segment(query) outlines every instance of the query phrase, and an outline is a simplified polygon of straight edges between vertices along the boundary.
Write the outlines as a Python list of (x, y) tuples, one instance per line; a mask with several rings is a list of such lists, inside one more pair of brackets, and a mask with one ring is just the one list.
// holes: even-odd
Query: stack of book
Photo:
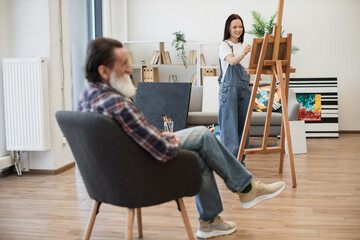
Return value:
[(152, 56), (149, 62), (151, 65), (154, 65), (159, 63), (160, 56), (160, 52), (156, 50), (157, 51), (154, 51)]
[(203, 64), (203, 66), (206, 66), (206, 63), (205, 58), (203, 53), (201, 53), (200, 56), (202, 60)]
[(172, 64), (169, 53), (168, 51), (163, 51), (162, 54), (162, 59), (161, 63), (164, 64)]
[(169, 53), (168, 51), (163, 51), (161, 52), (157, 50), (155, 51), (154, 51), (149, 63), (152, 65), (161, 64), (172, 64)]
[(196, 64), (197, 58), (196, 50), (190, 50), (189, 64)]

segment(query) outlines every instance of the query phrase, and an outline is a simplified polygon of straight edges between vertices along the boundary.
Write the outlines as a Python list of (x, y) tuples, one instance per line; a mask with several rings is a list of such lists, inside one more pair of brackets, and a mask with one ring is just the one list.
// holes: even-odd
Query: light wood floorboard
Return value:
[[(307, 139), (308, 154), (294, 155), (298, 187), (291, 188), (291, 178), (288, 161), (285, 156), (283, 175), (278, 175), (278, 154), (250, 155), (247, 159), (247, 167), (256, 178), (268, 183), (279, 180), (285, 181), (287, 185), (283, 193), (274, 199), (266, 201), (250, 210), (241, 209), (237, 195), (228, 190), (221, 179), (217, 178), (224, 208), (222, 215), (225, 219), (234, 221), (238, 226), (237, 232), (229, 236), (216, 238), (225, 240), (270, 239), (360, 239), (360, 134), (341, 134), (339, 139)], [(0, 239), (81, 239), (85, 229), (92, 203), (87, 194), (79, 173), (78, 169), (74, 168), (57, 175), (47, 175), (25, 174), (21, 177), (12, 174), (0, 179)], [(143, 219), (143, 232), (145, 240), (176, 240), (187, 239), (186, 231), (175, 201), (160, 205), (142, 209)], [(126, 224), (127, 210), (123, 208), (102, 204), (98, 215), (96, 219), (91, 239), (124, 239)], [(185, 198), (185, 203), (194, 233), (198, 230), (197, 213), (194, 198)], [(133, 237), (137, 239), (137, 225), (135, 220)], [(278, 139), (273, 139), (271, 143), (276, 143)], [(252, 144), (256, 144), (256, 140), (252, 140)]]

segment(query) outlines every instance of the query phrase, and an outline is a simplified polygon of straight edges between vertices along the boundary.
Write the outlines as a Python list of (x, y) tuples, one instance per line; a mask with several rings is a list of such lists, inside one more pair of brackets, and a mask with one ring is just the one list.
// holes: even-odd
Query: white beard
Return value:
[(128, 73), (121, 77), (116, 77), (115, 72), (111, 72), (110, 79), (109, 83), (111, 87), (112, 87), (116, 90), (121, 94), (125, 96), (126, 97), (130, 97), (128, 98), (135, 96), (136, 92), (136, 89)]

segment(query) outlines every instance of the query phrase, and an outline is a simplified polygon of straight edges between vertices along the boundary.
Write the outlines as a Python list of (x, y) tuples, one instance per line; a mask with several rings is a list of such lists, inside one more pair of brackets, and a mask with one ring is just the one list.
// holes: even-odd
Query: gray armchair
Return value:
[(186, 196), (193, 196), (199, 192), (201, 184), (201, 173), (198, 161), (194, 154), (186, 150), (180, 150), (178, 156), (166, 163), (158, 161), (131, 139), (115, 121), (98, 113), (85, 113), (65, 111), (60, 111), (55, 114), (59, 125), (69, 144), (89, 195), (94, 201), (86, 231), (83, 239), (89, 239), (101, 202), (128, 208), (128, 216), (127, 239), (131, 239), (135, 210), (137, 208), (137, 213), (139, 237), (142, 237), (141, 208), (159, 204), (173, 200), (177, 201), (187, 232), (189, 240), (194, 238), (182, 198)]

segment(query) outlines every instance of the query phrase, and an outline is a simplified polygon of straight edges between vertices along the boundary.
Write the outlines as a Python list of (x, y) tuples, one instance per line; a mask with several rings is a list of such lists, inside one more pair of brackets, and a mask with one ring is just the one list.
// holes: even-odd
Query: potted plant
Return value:
[(175, 37), (172, 42), (171, 45), (171, 46), (175, 47), (176, 51), (178, 51), (178, 56), (182, 61), (182, 62), (186, 69), (187, 67), (187, 58), (185, 52), (185, 46), (186, 42), (185, 35), (183, 32), (179, 31), (172, 33)]
[[(246, 33), (254, 35), (259, 38), (265, 37), (264, 36), (267, 31), (270, 35), (273, 33), (273, 28), (276, 23), (274, 21), (277, 15), (277, 12), (271, 16), (269, 20), (267, 20), (258, 12), (254, 10), (251, 12), (253, 20), (252, 29)], [(293, 45), (292, 46), (291, 53), (293, 54), (300, 50), (299, 49), (299, 48)], [(284, 32), (286, 31), (282, 31), (282, 35)]]

